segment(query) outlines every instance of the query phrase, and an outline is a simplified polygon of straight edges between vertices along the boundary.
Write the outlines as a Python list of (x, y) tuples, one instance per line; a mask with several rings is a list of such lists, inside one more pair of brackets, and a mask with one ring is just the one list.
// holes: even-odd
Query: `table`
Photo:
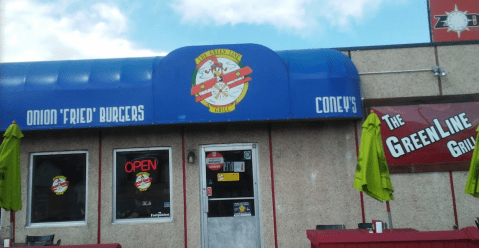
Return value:
[[(368, 233), (369, 235), (369, 229), (325, 229), (319, 230), (315, 229), (317, 230), (308, 230), (308, 232), (311, 231), (311, 235), (330, 234), (328, 233), (337, 234), (359, 234)], [(398, 232), (419, 232), (415, 229), (409, 228), (403, 228), (401, 229), (383, 229), (383, 233)]]
[[(111, 244), (94, 244), (76, 245), (72, 245), (46, 246), (42, 246), (45, 247), (66, 248), (121, 248), (121, 245), (117, 243), (113, 243)], [(15, 243), (15, 247), (32, 247), (30, 246), (23, 246), (21, 245), (25, 245), (25, 243)]]
[(388, 247), (392, 245), (403, 247), (407, 247), (411, 246), (416, 247), (464, 247), (466, 248), (479, 247), (479, 230), (475, 227), (467, 227), (460, 230), (448, 231), (418, 231), (414, 229), (407, 228), (403, 229), (384, 229), (382, 233), (371, 233), (366, 229), (346, 229), (324, 230), (307, 230), (307, 237), (311, 243), (311, 248), (334, 248), (338, 247), (347, 248), (360, 247), (364, 248), (369, 247)]

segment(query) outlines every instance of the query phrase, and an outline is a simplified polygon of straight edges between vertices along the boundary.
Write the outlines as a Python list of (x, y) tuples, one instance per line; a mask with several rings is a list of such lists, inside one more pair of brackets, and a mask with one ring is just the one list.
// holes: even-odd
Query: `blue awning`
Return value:
[(13, 63), (0, 63), (0, 130), (5, 130), (14, 119), (23, 130), (79, 128), (160, 124), (276, 120), (342, 118), (363, 118), (358, 73), (352, 61), (342, 53), (329, 49), (318, 49), (275, 52), (263, 46), (252, 44), (197, 46), (180, 48), (163, 57), (43, 62)]

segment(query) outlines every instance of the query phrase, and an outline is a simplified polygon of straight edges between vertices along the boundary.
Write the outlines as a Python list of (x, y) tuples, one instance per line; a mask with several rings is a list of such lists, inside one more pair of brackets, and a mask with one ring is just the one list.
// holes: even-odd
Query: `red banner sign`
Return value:
[(430, 22), (432, 34), (432, 41), (435, 42), (461, 41), (470, 40), (479, 40), (479, 6), (476, 1), (468, 0), (429, 0), (429, 4)]
[(470, 103), (398, 106), (390, 107), (376, 107), (372, 108), (377, 114), (381, 121), (381, 133), (383, 141), (383, 145), (388, 165), (435, 164), (457, 162), (469, 162), (471, 158), (475, 146), (476, 128), (479, 123), (479, 102)]

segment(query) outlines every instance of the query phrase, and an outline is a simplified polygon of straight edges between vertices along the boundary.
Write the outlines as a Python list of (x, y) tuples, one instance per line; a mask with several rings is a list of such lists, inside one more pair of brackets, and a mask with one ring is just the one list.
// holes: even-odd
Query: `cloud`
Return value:
[(272, 24), (280, 28), (286, 28), (303, 29), (307, 24), (307, 19), (304, 15), (306, 11), (304, 5), (308, 0), (265, 0), (261, 1), (253, 0), (206, 0), (202, 1), (192, 0), (178, 0), (172, 4), (173, 9), (182, 15), (183, 21), (192, 22), (212, 20), (218, 25), (245, 23), (252, 24)]
[(343, 28), (353, 23), (357, 23), (364, 18), (366, 13), (372, 13), (378, 9), (383, 0), (319, 0), (315, 1), (311, 0), (266, 0), (262, 1), (254, 0), (205, 0), (201, 1), (195, 0), (177, 0), (172, 4), (172, 8), (181, 15), (183, 22), (192, 23), (209, 23), (213, 22), (216, 25), (234, 25), (242, 23), (262, 25), (264, 24), (271, 25), (281, 30), (285, 29), (287, 30), (302, 31), (328, 24), (331, 26)]
[(4, 16), (3, 56), (2, 61), (7, 62), (51, 60), (68, 60), (102, 58), (136, 57), (166, 55), (164, 52), (141, 48), (128, 39), (128, 19), (115, 5), (100, 3), (93, 4), (87, 8), (81, 8), (72, 13), (66, 11), (68, 4), (62, 3), (41, 3), (29, 0), (11, 0), (6, 2)]
[(324, 6), (321, 12), (320, 12), (322, 16), (326, 17), (326, 18), (332, 26), (342, 27), (343, 28), (348, 26), (354, 23), (358, 23), (364, 18), (366, 13), (370, 14), (376, 12), (383, 0), (329, 0), (331, 1), (326, 1)]

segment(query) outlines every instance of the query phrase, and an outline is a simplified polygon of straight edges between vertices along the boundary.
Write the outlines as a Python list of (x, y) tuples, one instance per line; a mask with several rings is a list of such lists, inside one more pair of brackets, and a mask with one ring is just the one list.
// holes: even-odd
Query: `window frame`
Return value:
[[(173, 222), (173, 213), (174, 215), (173, 206), (174, 206), (173, 199), (173, 185), (172, 162), (172, 147), (148, 147), (146, 148), (130, 148), (114, 149), (113, 152), (113, 184), (112, 188), (113, 192), (112, 197), (112, 224), (123, 224), (156, 223), (162, 223)], [(169, 159), (169, 183), (170, 205), (170, 217), (150, 218), (145, 218), (123, 219), (117, 219), (117, 204), (116, 200), (117, 196), (116, 188), (117, 170), (116, 171), (117, 163), (117, 153), (120, 152), (150, 151), (155, 151), (158, 150), (167, 150)]]
[[(45, 152), (33, 152), (30, 154), (28, 191), (28, 204), (27, 219), (27, 223), (26, 227), (29, 228), (60, 227), (77, 226), (86, 226), (88, 221), (88, 184), (89, 178), (88, 174), (89, 164), (89, 152), (86, 150), (77, 150), (75, 151), (67, 151)], [(86, 157), (85, 172), (85, 221), (68, 221), (52, 222), (32, 223), (32, 212), (33, 184), (33, 166), (34, 156), (53, 155), (62, 155), (65, 154), (85, 154)]]

